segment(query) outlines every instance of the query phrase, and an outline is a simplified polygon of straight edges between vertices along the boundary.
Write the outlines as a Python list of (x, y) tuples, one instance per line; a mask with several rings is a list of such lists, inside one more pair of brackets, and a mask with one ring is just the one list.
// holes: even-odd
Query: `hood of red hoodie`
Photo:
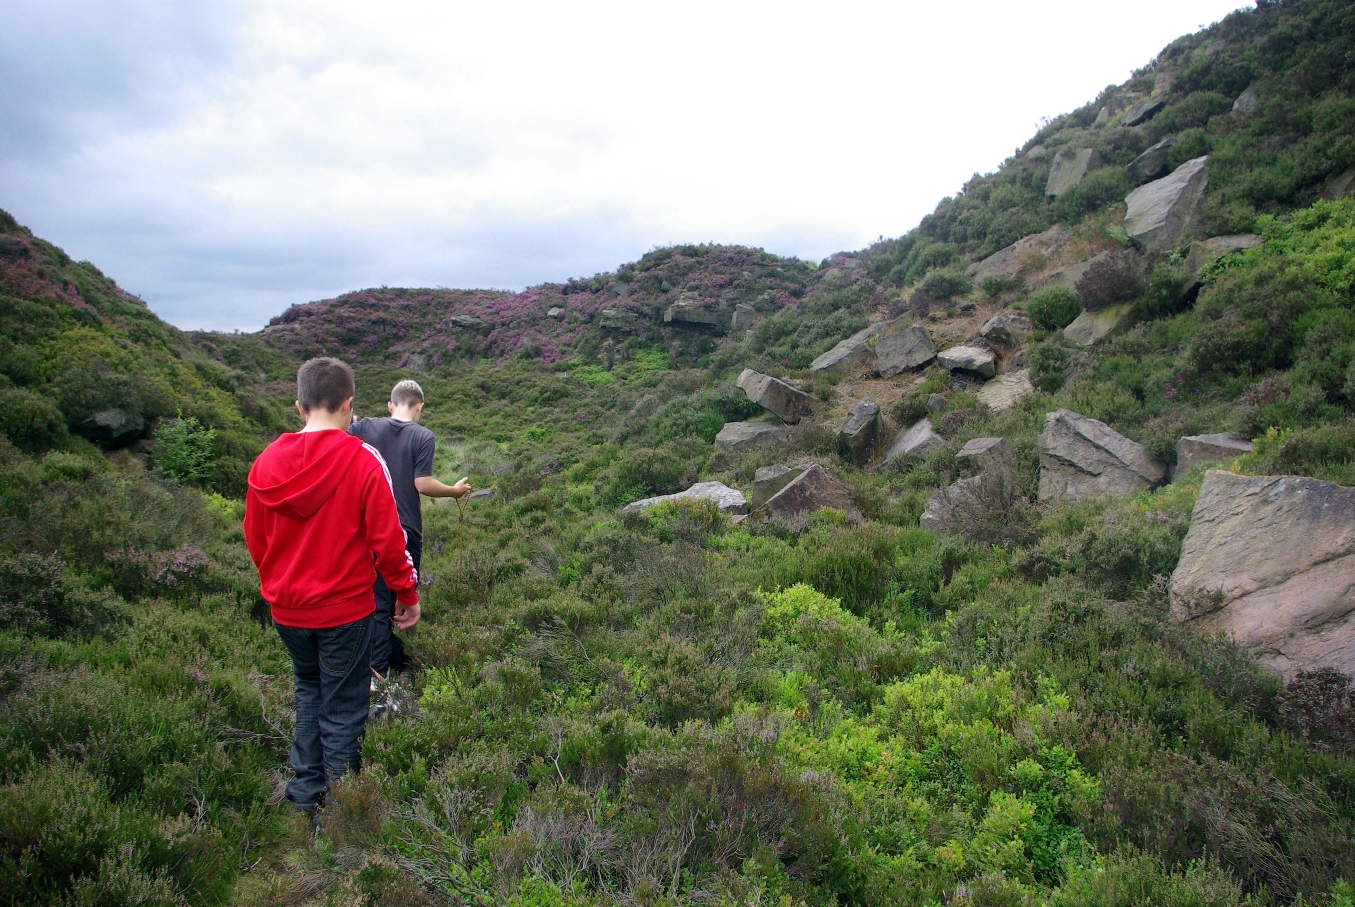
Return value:
[(313, 515), (333, 494), (346, 475), (353, 461), (364, 446), (362, 441), (338, 429), (284, 434), (267, 447), (256, 461), (249, 475), (249, 485), (262, 505), (289, 517), (305, 519)]

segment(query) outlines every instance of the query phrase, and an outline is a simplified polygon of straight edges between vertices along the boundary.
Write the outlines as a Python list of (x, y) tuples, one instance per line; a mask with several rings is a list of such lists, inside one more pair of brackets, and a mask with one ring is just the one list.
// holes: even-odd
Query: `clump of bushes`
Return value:
[(1025, 311), (1036, 326), (1047, 331), (1060, 330), (1078, 317), (1082, 310), (1077, 294), (1065, 287), (1051, 287), (1033, 293), (1025, 304)]
[(970, 281), (963, 273), (955, 271), (932, 271), (922, 282), (919, 287), (920, 291), (930, 297), (944, 302), (958, 296), (964, 295), (970, 292), (972, 285)]

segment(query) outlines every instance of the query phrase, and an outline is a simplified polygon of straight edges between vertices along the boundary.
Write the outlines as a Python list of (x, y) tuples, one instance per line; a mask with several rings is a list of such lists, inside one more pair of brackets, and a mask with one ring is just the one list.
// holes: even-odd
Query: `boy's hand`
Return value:
[(463, 497), (474, 490), (468, 481), (468, 477), (462, 477), (458, 482), (451, 487), (451, 492), (454, 497)]
[(411, 605), (405, 605), (397, 601), (394, 607), (393, 618), (396, 627), (402, 630), (408, 630), (417, 624), (421, 615), (420, 605), (416, 603)]

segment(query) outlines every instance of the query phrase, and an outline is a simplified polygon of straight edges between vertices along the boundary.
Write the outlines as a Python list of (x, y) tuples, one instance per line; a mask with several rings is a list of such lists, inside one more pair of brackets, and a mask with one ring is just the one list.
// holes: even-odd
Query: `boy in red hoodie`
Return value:
[(296, 686), (296, 724), (290, 759), (295, 775), (285, 794), (300, 810), (313, 811), (325, 796), (329, 782), (360, 767), (360, 744), (367, 716), (374, 606), (373, 585), (378, 572), (395, 595), (394, 623), (405, 630), (419, 621), (416, 571), (408, 554), (386, 465), (374, 448), (348, 434), (355, 385), (351, 369), (338, 359), (316, 357), (299, 368), (297, 406), (306, 424), (300, 432), (283, 434), (260, 454), (249, 472), (244, 528), (247, 546), (260, 575), (262, 597), (270, 604), (275, 627), (292, 656)]

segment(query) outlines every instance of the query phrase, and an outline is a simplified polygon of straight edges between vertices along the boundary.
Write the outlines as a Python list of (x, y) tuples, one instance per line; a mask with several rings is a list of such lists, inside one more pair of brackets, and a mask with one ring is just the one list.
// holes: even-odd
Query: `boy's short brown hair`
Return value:
[(354, 396), (355, 388), (353, 372), (346, 363), (334, 357), (319, 357), (308, 360), (299, 368), (297, 379), (297, 401), (308, 414), (314, 407), (334, 412), (340, 408), (344, 401)]
[(397, 406), (410, 406), (424, 402), (424, 394), (419, 384), (410, 378), (398, 382), (392, 389), (389, 402)]

